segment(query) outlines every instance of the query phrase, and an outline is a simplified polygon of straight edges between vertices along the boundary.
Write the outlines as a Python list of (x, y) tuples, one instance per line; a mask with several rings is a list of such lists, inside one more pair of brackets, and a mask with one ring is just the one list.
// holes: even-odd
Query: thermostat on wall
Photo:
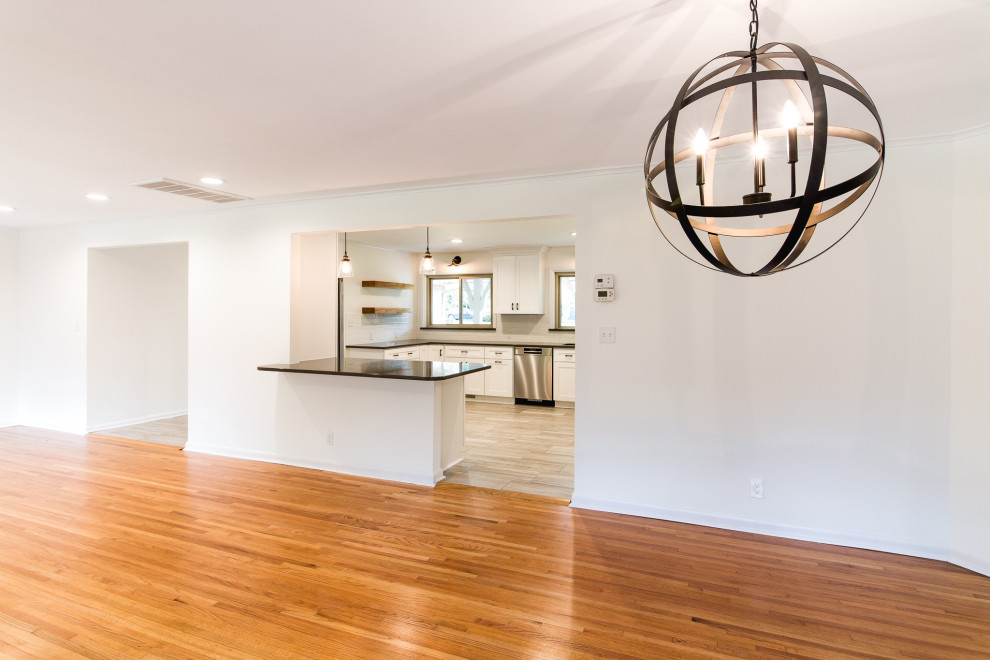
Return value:
[(612, 289), (614, 286), (614, 278), (612, 274), (600, 274), (595, 276), (595, 289)]
[(595, 294), (595, 300), (601, 302), (614, 301), (614, 289), (596, 289)]

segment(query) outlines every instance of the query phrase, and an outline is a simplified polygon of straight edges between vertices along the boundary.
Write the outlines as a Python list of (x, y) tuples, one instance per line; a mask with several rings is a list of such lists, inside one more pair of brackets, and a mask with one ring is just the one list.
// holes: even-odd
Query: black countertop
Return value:
[(335, 358), (303, 361), (291, 364), (275, 364), (256, 367), (260, 371), (270, 371), (290, 373), (301, 373), (412, 380), (436, 381), (459, 377), (492, 368), (489, 364), (395, 360), (381, 360), (354, 358), (345, 358), (340, 368)]
[(476, 346), (522, 346), (548, 348), (575, 348), (575, 343), (549, 343), (543, 342), (529, 343), (525, 342), (491, 341), (486, 340), (478, 341), (452, 340), (448, 341), (434, 340), (420, 340), (410, 339), (381, 342), (358, 344), (349, 344), (345, 348), (389, 349), (420, 345), (453, 345)]

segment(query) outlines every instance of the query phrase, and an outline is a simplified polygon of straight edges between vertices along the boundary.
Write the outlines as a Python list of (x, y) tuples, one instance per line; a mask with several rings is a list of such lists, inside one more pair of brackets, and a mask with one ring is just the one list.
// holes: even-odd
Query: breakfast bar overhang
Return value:
[(333, 358), (259, 366), (258, 371), (279, 372), (278, 398), (274, 432), (277, 443), (287, 448), (278, 462), (314, 467), (335, 472), (431, 486), (443, 479), (443, 471), (460, 461), (464, 440), (464, 415), (465, 411), (464, 376), (490, 368), (488, 364), (346, 358), (339, 361)]

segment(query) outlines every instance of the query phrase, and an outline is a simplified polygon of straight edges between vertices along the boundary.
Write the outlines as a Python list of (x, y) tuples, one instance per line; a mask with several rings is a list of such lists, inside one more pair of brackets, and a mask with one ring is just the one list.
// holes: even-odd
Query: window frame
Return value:
[[(454, 274), (432, 275), (426, 276), (427, 283), (426, 290), (426, 328), (479, 330), (494, 329), (495, 314), (494, 309), (493, 273), (479, 273), (477, 274)], [(491, 315), (491, 322), (487, 324), (463, 324), (463, 283), (463, 279), (489, 279), (489, 299), (492, 310)], [(458, 295), (458, 308), (461, 312), (459, 316), (459, 322), (450, 324), (432, 324), (432, 311), (433, 307), (432, 300), (433, 288), (431, 283), (435, 280), (443, 280), (445, 279), (454, 279), (459, 280)]]
[[(576, 329), (576, 313), (575, 316), (575, 326), (563, 326), (561, 323), (561, 314), (562, 310), (561, 297), (561, 277), (576, 277), (575, 271), (556, 271), (555, 274), (555, 328), (559, 330), (566, 330), (570, 331)], [(575, 280), (575, 308), (576, 306), (576, 278)]]

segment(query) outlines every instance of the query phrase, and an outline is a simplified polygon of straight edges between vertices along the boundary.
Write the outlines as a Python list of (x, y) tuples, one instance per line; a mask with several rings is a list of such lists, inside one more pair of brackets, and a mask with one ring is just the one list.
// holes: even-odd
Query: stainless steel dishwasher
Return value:
[(537, 347), (520, 347), (514, 348), (514, 389), (514, 393), (517, 403), (536, 403), (554, 406), (552, 381), (553, 375), (552, 349)]

